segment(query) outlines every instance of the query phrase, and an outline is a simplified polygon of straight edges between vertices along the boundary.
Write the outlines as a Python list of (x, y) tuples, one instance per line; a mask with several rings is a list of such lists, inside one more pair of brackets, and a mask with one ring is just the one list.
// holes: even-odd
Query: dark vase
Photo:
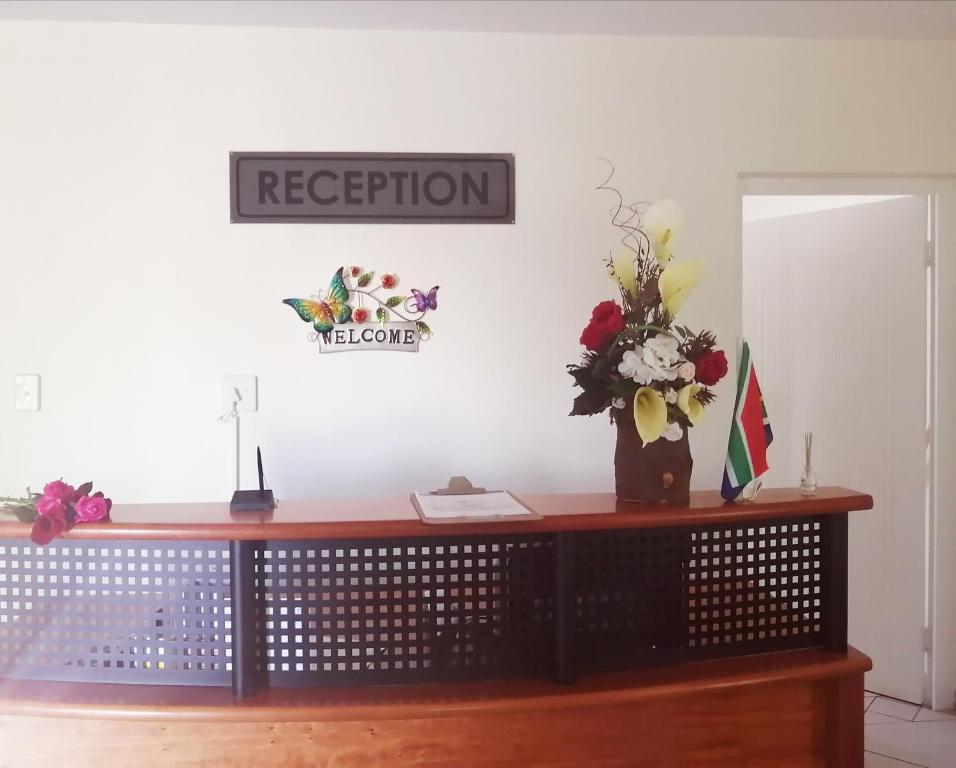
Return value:
[(693, 465), (686, 427), (681, 440), (669, 441), (662, 437), (644, 447), (635, 425), (631, 411), (627, 408), (616, 414), (617, 436), (615, 455), (615, 477), (617, 498), (622, 501), (684, 505), (689, 503), (690, 481)]

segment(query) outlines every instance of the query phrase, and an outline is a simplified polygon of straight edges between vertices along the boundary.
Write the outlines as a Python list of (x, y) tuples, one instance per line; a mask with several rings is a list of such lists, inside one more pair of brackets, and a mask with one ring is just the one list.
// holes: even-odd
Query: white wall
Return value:
[[(612, 201), (592, 190), (605, 172), (597, 157), (614, 158), (622, 191), (635, 200), (672, 196), (684, 203), (689, 223), (681, 255), (709, 259), (709, 276), (684, 311), (689, 324), (717, 326), (730, 350), (740, 326), (738, 173), (956, 172), (956, 104), (951, 96), (956, 44), (929, 43), (335, 32), (306, 30), (0, 22), (0, 249), (3, 283), (0, 317), (0, 493), (58, 476), (94, 480), (121, 501), (225, 498), (231, 488), (231, 430), (217, 422), (221, 374), (259, 374), (261, 411), (245, 421), (250, 445), (262, 443), (272, 484), (280, 498), (385, 494), (432, 487), (463, 471), (482, 484), (524, 490), (609, 490), (613, 434), (605, 419), (567, 418), (573, 393), (563, 367), (580, 353), (577, 338), (593, 303), (614, 294), (600, 262), (616, 240), (605, 215)], [(330, 150), (513, 152), (518, 161), (516, 226), (229, 225), (227, 155), (230, 150)], [(320, 357), (282, 298), (319, 289), (337, 265), (353, 263), (399, 272), (406, 286), (442, 285), (433, 338), (418, 356), (360, 353)], [(720, 386), (721, 401), (692, 435), (696, 488), (716, 487), (720, 478), (734, 383)], [(43, 374), (43, 411), (15, 413), (12, 380), (17, 371)]]
[[(902, 195), (742, 195), (742, 220), (744, 224), (800, 214), (869, 204), (905, 197)], [(746, 280), (743, 288), (746, 292)], [(745, 307), (747, 299), (744, 295)]]

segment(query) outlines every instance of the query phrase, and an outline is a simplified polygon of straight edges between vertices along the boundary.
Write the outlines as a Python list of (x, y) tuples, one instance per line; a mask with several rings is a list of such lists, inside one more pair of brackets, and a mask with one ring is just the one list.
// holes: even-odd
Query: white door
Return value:
[(875, 669), (866, 678), (867, 689), (912, 702), (922, 702), (927, 488), (927, 269), (924, 258), (927, 235), (927, 198), (907, 197), (743, 223), (743, 329), (750, 344), (775, 437), (769, 456), (768, 486), (797, 486), (803, 459), (803, 432), (814, 432), (814, 464), (819, 485), (842, 485), (872, 494), (874, 510), (849, 514), (849, 641), (873, 659)]

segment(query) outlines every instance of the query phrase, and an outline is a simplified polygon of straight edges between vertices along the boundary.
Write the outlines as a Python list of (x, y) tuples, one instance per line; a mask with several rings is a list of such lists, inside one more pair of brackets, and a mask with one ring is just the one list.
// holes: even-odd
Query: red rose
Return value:
[(352, 318), (354, 322), (359, 323), (365, 323), (369, 318), (369, 313), (367, 309), (363, 308), (355, 308), (352, 313)]
[(58, 513), (50, 513), (39, 515), (34, 522), (31, 532), (31, 539), (35, 544), (43, 546), (48, 544), (59, 534), (67, 529), (67, 523), (65, 515), (62, 511)]
[(350, 275), (354, 278), (359, 277), (362, 273), (362, 268), (359, 266), (351, 266), (349, 270)]
[(386, 274), (382, 275), (381, 280), (382, 287), (389, 290), (395, 288), (397, 284), (398, 280), (396, 276), (387, 272)]
[(38, 515), (43, 516), (64, 516), (66, 509), (64, 502), (57, 498), (45, 495), (38, 500), (36, 504)]
[(75, 492), (74, 488), (61, 480), (57, 480), (46, 484), (44, 487), (43, 496), (50, 498), (57, 499), (63, 502), (67, 502), (72, 500)]
[(707, 386), (714, 385), (725, 376), (728, 370), (728, 364), (724, 352), (720, 350), (714, 350), (704, 354), (695, 362), (696, 368), (696, 378), (698, 382)]
[(615, 302), (610, 300), (599, 303), (593, 310), (590, 322), (581, 334), (580, 343), (590, 350), (600, 349), (623, 330), (625, 325), (623, 311)]
[(96, 495), (92, 496), (84, 496), (75, 502), (75, 513), (76, 521), (85, 523), (90, 522), (95, 522), (103, 519), (107, 516), (109, 509), (106, 499), (101, 495)]

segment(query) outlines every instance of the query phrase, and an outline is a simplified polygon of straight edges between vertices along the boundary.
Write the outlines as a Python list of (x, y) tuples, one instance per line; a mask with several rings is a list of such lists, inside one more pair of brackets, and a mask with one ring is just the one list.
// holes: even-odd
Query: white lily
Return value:
[(659, 438), (667, 426), (667, 408), (662, 394), (658, 391), (649, 387), (641, 387), (635, 395), (633, 408), (636, 427), (644, 447)]
[(637, 293), (637, 283), (634, 262), (635, 255), (631, 252), (628, 252), (617, 255), (612, 259), (611, 268), (611, 272), (613, 277), (630, 296), (636, 297)]
[(695, 425), (702, 420), (704, 413), (704, 406), (695, 396), (704, 388), (698, 384), (688, 384), (681, 389), (678, 393), (677, 405), (686, 415), (691, 424)]
[(670, 318), (673, 319), (699, 281), (705, 264), (703, 258), (691, 261), (679, 263), (668, 266), (661, 274), (658, 283), (659, 290), (664, 308)]
[(674, 241), (683, 226), (685, 218), (682, 208), (673, 199), (667, 198), (652, 204), (642, 217), (640, 228), (648, 237), (656, 259), (661, 268), (665, 267), (671, 258)]

